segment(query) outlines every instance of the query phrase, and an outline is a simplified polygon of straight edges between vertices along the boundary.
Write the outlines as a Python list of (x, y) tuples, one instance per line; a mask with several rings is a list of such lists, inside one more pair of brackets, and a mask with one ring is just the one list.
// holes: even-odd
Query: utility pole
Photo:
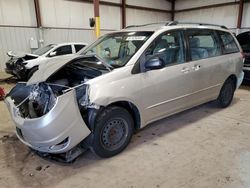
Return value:
[(99, 5), (99, 0), (94, 0), (94, 9), (95, 23), (95, 33), (97, 39), (100, 35), (100, 20)]
[(175, 0), (172, 0), (171, 3), (171, 21), (174, 21), (175, 17)]
[(126, 0), (122, 0), (122, 28), (125, 28), (126, 26)]
[(238, 35), (242, 24), (242, 18), (243, 12), (244, 0), (240, 0), (239, 7), (238, 17), (237, 26), (236, 34)]

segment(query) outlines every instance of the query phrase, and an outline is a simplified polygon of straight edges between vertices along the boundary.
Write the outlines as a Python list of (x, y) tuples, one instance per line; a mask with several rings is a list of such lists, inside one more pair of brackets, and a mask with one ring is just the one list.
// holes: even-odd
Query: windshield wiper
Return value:
[(114, 68), (114, 67), (107, 63), (106, 63), (105, 59), (104, 59), (96, 54), (97, 53), (92, 53), (88, 55), (84, 55), (87, 57), (93, 57), (97, 58), (108, 71), (112, 71)]

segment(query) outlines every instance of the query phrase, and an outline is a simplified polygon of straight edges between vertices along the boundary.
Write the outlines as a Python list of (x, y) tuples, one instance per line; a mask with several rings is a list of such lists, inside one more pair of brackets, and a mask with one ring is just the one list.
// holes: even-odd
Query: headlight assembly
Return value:
[(84, 107), (89, 105), (90, 104), (89, 99), (89, 85), (84, 84), (83, 86), (76, 89), (76, 93), (77, 97), (78, 100), (80, 105)]

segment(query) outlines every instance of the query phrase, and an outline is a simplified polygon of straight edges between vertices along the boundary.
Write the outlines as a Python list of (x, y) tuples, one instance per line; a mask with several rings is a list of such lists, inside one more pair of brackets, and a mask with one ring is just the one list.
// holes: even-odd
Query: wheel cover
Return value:
[(106, 150), (113, 151), (123, 146), (126, 141), (128, 136), (128, 132), (129, 126), (126, 120), (122, 118), (114, 118), (116, 119), (112, 119), (105, 124), (102, 130), (101, 135), (101, 143), (102, 145)]

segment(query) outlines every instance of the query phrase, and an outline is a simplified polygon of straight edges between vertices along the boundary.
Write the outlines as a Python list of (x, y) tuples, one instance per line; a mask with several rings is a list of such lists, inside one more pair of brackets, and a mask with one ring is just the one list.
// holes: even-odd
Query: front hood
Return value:
[(18, 53), (10, 51), (6, 53), (8, 54), (7, 55), (12, 58), (22, 58), (27, 56), (36, 58), (39, 56), (34, 54), (28, 53)]
[(30, 85), (42, 82), (44, 82), (52, 75), (69, 62), (79, 56), (77, 55), (67, 55), (69, 56), (65, 56), (55, 57), (44, 63), (40, 65), (39, 64), (39, 69), (34, 73), (32, 77), (28, 80), (27, 85)]

